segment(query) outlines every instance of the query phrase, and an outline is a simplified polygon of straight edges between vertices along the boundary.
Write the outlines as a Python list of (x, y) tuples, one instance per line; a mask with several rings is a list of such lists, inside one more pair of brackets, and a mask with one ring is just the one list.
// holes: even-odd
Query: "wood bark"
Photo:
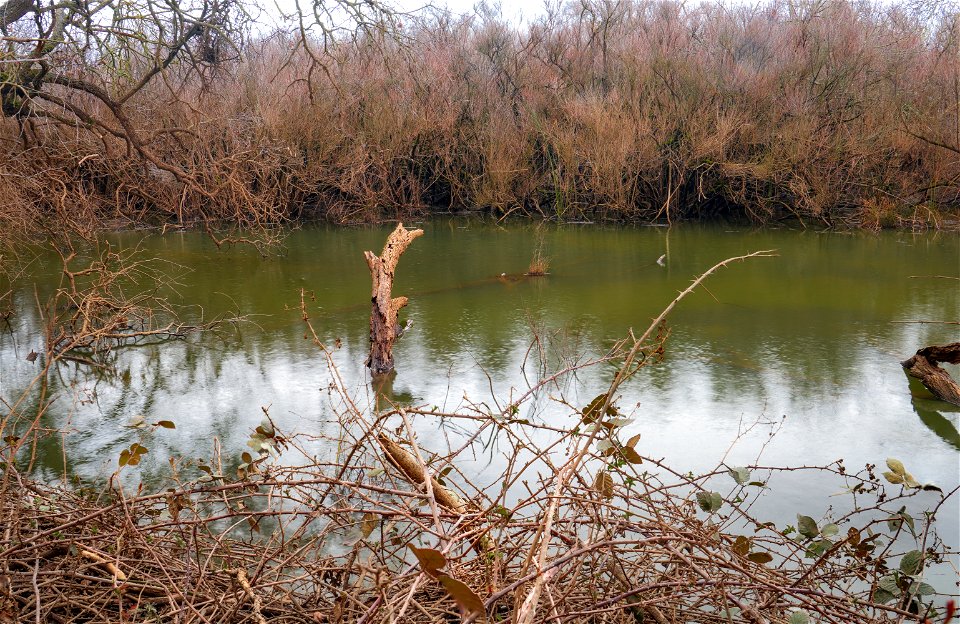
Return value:
[(929, 346), (918, 350), (915, 355), (900, 363), (909, 375), (918, 379), (937, 398), (955, 405), (960, 406), (960, 388), (947, 371), (937, 365), (942, 362), (954, 364), (960, 363), (960, 342), (939, 346)]
[(9, 0), (0, 5), (0, 27), (6, 35), (7, 27), (19, 20), (29, 12), (39, 10), (34, 0)]
[[(425, 487), (427, 477), (427, 473), (414, 454), (407, 451), (382, 432), (377, 435), (377, 439), (388, 461), (400, 470), (408, 481), (416, 486)], [(439, 505), (452, 512), (463, 514), (481, 511), (478, 507), (460, 497), (457, 493), (443, 485), (435, 478), (431, 477), (430, 484), (434, 498)], [(476, 551), (481, 554), (490, 553), (495, 550), (494, 543), (485, 530), (473, 544)], [(463, 530), (469, 530), (471, 525), (467, 523)]]
[(366, 363), (372, 374), (376, 376), (386, 374), (394, 369), (392, 347), (401, 330), (398, 323), (399, 311), (409, 302), (406, 297), (392, 297), (392, 289), (396, 267), (400, 257), (412, 241), (423, 234), (422, 229), (406, 230), (401, 222), (389, 236), (380, 257), (367, 250), (364, 255), (371, 273), (372, 283), (370, 330), (370, 352)]

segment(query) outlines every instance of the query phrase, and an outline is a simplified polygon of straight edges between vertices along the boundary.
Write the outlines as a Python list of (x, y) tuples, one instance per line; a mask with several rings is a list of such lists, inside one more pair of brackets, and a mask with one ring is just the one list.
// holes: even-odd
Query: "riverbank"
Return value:
[[(100, 91), (63, 94), (64, 84), (31, 86), (13, 94), (31, 100), (34, 113), (0, 119), (0, 228), (17, 236), (66, 229), (91, 232), (107, 223), (169, 225), (219, 223), (246, 230), (316, 218), (340, 224), (464, 211), (499, 218), (516, 215), (559, 221), (590, 220), (661, 224), (722, 218), (762, 224), (788, 219), (811, 228), (956, 228), (960, 218), (960, 99), (955, 88), (960, 75), (957, 6), (834, 2), (798, 6), (773, 1), (757, 6), (631, 2), (566, 4), (527, 26), (509, 23), (490, 10), (463, 19), (430, 13), (407, 17), (397, 32), (325, 42), (323, 55), (291, 32), (245, 40), (231, 59), (197, 66), (178, 60), (158, 79), (142, 83), (121, 102)], [(132, 78), (100, 65), (77, 71), (92, 83), (121, 92)]]

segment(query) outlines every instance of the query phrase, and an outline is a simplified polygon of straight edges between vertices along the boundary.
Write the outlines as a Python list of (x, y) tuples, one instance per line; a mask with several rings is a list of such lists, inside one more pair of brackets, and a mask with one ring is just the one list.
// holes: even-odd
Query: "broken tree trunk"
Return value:
[(372, 306), (370, 322), (370, 353), (366, 363), (373, 375), (382, 375), (394, 369), (392, 346), (401, 331), (398, 322), (399, 310), (409, 303), (406, 297), (391, 298), (395, 270), (400, 257), (413, 240), (423, 234), (422, 229), (406, 230), (401, 222), (389, 236), (380, 257), (367, 250), (364, 255), (371, 273), (372, 283)]
[(960, 407), (960, 388), (947, 371), (937, 365), (942, 362), (954, 364), (960, 363), (960, 342), (939, 346), (929, 346), (918, 350), (915, 355), (900, 363), (909, 375), (918, 379), (935, 397)]

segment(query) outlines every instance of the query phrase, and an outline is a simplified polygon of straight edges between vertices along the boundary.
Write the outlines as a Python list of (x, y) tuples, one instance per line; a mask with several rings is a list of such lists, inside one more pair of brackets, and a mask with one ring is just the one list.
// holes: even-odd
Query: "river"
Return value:
[[(475, 404), (496, 411), (546, 371), (604, 351), (631, 328), (641, 331), (695, 277), (721, 259), (760, 249), (776, 249), (777, 256), (733, 264), (708, 280), (706, 287), (683, 301), (669, 319), (664, 361), (644, 369), (622, 388), (619, 403), (633, 419), (624, 435), (642, 434), (637, 450), (682, 472), (710, 470), (726, 455), (727, 465), (818, 466), (843, 458), (849, 470), (899, 457), (921, 483), (935, 483), (945, 491), (957, 486), (960, 472), (959, 412), (910, 385), (898, 362), (922, 346), (958, 340), (957, 325), (916, 322), (960, 319), (960, 239), (954, 233), (842, 233), (712, 226), (642, 227), (498, 225), (451, 219), (415, 224), (425, 230), (400, 261), (394, 293), (411, 298), (401, 317), (414, 323), (395, 349), (398, 372), (388, 393), (392, 401), (453, 411)], [(172, 457), (210, 458), (216, 438), (225, 457), (238, 458), (266, 409), (282, 431), (323, 435), (338, 398), (328, 390), (332, 375), (305, 332), (298, 307), (300, 288), (314, 294), (307, 307), (319, 336), (327, 345), (342, 344), (333, 356), (346, 389), (367, 412), (376, 406), (365, 372), (370, 288), (363, 250), (379, 251), (391, 226), (348, 229), (312, 225), (289, 233), (279, 253), (265, 258), (248, 246), (218, 249), (200, 233), (118, 234), (110, 238), (118, 248), (140, 247), (145, 254), (161, 257), (178, 286), (164, 293), (191, 322), (236, 314), (246, 319), (200, 338), (125, 350), (116, 361), (117, 376), (92, 375), (70, 363), (50, 379), (57, 398), (42, 423), (65, 434), (52, 436), (40, 447), (37, 472), (53, 480), (66, 473), (96, 482), (115, 470), (121, 450), (138, 441), (150, 450), (131, 474), (149, 486), (162, 483)], [(41, 322), (34, 303), (47, 297), (60, 277), (55, 255), (40, 253), (14, 291), (15, 313), (0, 335), (0, 397), (12, 401), (41, 366), (24, 358), (33, 349), (42, 353)], [(779, 473), (753, 510), (785, 524), (798, 512), (821, 518), (837, 505), (837, 483), (812, 481), (807, 474)], [(522, 416), (572, 428), (578, 421), (556, 398), (581, 406), (607, 387), (615, 368), (597, 365), (524, 403)], [(939, 512), (939, 530), (953, 547), (960, 543), (957, 500)], [(521, 279), (540, 237), (550, 263), (549, 276)], [(424, 446), (444, 447), (450, 434), (430, 426), (420, 434)], [(495, 482), (499, 458), (477, 459), (479, 479)], [(173, 421), (175, 429), (146, 430), (124, 426), (140, 417), (146, 422)], [(914, 500), (920, 508), (934, 504), (937, 492), (923, 492)], [(546, 363), (539, 367), (534, 337), (544, 346)], [(949, 572), (940, 572), (939, 589), (951, 585)]]

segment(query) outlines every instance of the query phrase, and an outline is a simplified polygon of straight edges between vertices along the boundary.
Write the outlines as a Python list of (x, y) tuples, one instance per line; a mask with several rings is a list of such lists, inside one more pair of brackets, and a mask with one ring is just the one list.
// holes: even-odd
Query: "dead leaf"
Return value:
[(593, 485), (593, 489), (602, 495), (605, 499), (612, 499), (614, 490), (614, 482), (610, 473), (605, 470), (601, 469), (597, 474)]
[(438, 579), (465, 614), (484, 613), (485, 611), (484, 603), (476, 593), (467, 585), (447, 575), (439, 575)]
[(376, 515), (368, 512), (364, 514), (361, 525), (361, 532), (364, 538), (368, 538), (377, 527), (379, 523), (378, 519)]
[(434, 549), (426, 548), (418, 548), (412, 544), (408, 544), (408, 548), (414, 553), (420, 564), (422, 571), (430, 576), (436, 578), (440, 575), (438, 571), (446, 565), (446, 560), (442, 553)]

